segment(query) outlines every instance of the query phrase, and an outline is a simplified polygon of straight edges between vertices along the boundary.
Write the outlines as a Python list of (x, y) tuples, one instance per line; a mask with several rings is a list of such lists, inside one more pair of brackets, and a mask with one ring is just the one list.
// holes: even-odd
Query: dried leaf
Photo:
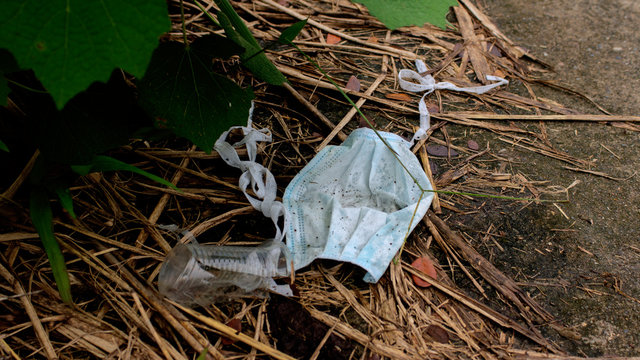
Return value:
[[(242, 329), (241, 320), (236, 318), (234, 318), (225, 324), (228, 326), (232, 328), (237, 332), (241, 332)], [(228, 337), (223, 337), (222, 336), (221, 341), (223, 345), (229, 345), (234, 344), (235, 340), (227, 338)]]
[(339, 36), (329, 33), (326, 38), (326, 42), (331, 45), (339, 43), (342, 39)]
[(359, 92), (361, 88), (361, 86), (360, 82), (357, 78), (356, 76), (352, 75), (349, 79), (345, 87), (347, 89), (352, 90), (356, 92)]
[(371, 43), (375, 43), (374, 44), (379, 42), (379, 39), (375, 36), (371, 35), (373, 36), (370, 36), (367, 40), (367, 42)]
[(400, 101), (411, 101), (411, 97), (407, 94), (403, 93), (392, 93), (390, 94), (385, 94), (385, 96), (386, 98)]
[(449, 149), (445, 146), (441, 145), (429, 145), (426, 150), (429, 155), (440, 157), (457, 156), (458, 154), (455, 150), (451, 149)]
[(426, 102), (427, 108), (430, 114), (435, 114), (440, 112), (439, 106), (435, 103), (431, 102)]
[(449, 341), (449, 336), (447, 331), (441, 327), (436, 325), (429, 325), (426, 330), (427, 334), (436, 341), (440, 343), (448, 343)]
[(479, 150), (479, 145), (476, 141), (472, 140), (468, 140), (467, 144), (468, 148), (475, 151)]
[[(437, 273), (432, 261), (426, 256), (422, 257), (416, 259), (411, 265), (415, 268), (421, 271), (426, 274), (433, 279), (437, 279)], [(431, 286), (431, 284), (419, 278), (418, 276), (412, 275), (413, 280), (416, 285), (422, 287), (427, 287)]]

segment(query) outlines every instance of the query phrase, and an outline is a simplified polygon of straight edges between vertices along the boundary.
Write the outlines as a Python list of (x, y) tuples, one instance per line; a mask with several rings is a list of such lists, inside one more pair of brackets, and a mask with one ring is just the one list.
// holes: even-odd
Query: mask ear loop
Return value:
[[(223, 133), (215, 143), (214, 149), (228, 165), (239, 169), (243, 172), (239, 180), (239, 186), (247, 199), (253, 207), (261, 212), (272, 220), (276, 229), (275, 241), (282, 241), (286, 232), (278, 226), (278, 221), (281, 216), (285, 218), (284, 230), (287, 224), (284, 205), (280, 201), (276, 201), (277, 184), (272, 173), (263, 166), (255, 161), (257, 153), (257, 142), (272, 142), (272, 135), (268, 129), (253, 129), (252, 124), (252, 117), (254, 106), (252, 102), (246, 127), (242, 126), (233, 126)], [(245, 137), (232, 145), (226, 141), (230, 132), (235, 129), (241, 129)], [(249, 159), (244, 161), (239, 158), (236, 148), (245, 145)], [(249, 185), (256, 197), (249, 195), (247, 191)]]
[(420, 126), (410, 141), (410, 147), (417, 141), (422, 140), (426, 135), (427, 130), (430, 128), (430, 114), (426, 105), (425, 97), (437, 89), (442, 90), (448, 90), (480, 94), (484, 93), (496, 87), (508, 84), (508, 80), (500, 77), (489, 75), (486, 76), (487, 80), (498, 82), (494, 83), (475, 87), (459, 87), (452, 83), (448, 82), (436, 82), (431, 74), (420, 75), (420, 73), (426, 73), (428, 69), (423, 61), (418, 58), (415, 62), (417, 72), (409, 69), (403, 69), (398, 72), (399, 85), (402, 89), (413, 92), (424, 92), (419, 102)]

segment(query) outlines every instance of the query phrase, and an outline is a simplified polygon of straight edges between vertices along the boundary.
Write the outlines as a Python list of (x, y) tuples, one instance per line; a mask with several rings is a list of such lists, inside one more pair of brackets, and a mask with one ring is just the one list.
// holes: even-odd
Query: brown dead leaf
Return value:
[(440, 343), (448, 343), (449, 341), (449, 337), (448, 332), (441, 327), (436, 325), (429, 325), (426, 330), (427, 334), (436, 341)]
[[(437, 280), (437, 273), (432, 261), (426, 256), (422, 257), (416, 259), (411, 265), (413, 267), (428, 275), (430, 277)], [(416, 285), (422, 287), (427, 287), (431, 286), (431, 284), (419, 278), (418, 276), (412, 275), (413, 280)]]
[(408, 95), (404, 93), (392, 93), (390, 94), (386, 94), (385, 96), (386, 98), (401, 101), (411, 101), (411, 97)]
[(367, 42), (372, 43), (378, 43), (379, 41), (379, 39), (375, 36), (371, 35), (373, 36), (370, 36), (367, 40)]
[(345, 87), (347, 89), (357, 92), (359, 92), (361, 88), (361, 85), (359, 81), (356, 76), (352, 75), (349, 79)]
[(326, 38), (326, 42), (331, 45), (339, 43), (342, 39), (339, 36), (329, 33)]
[[(234, 329), (237, 333), (241, 332), (242, 327), (240, 319), (235, 318), (228, 321), (226, 325)], [(225, 337), (221, 337), (221, 341), (223, 345), (229, 345), (234, 344), (235, 340)]]

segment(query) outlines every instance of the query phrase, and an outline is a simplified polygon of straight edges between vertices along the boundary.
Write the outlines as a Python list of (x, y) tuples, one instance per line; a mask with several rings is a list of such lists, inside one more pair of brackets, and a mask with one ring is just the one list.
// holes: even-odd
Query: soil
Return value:
[[(640, 157), (640, 134), (606, 124), (566, 122), (545, 124), (549, 140), (553, 146), (579, 158), (593, 161), (596, 165), (592, 170), (604, 173), (618, 180), (567, 170), (564, 163), (529, 152), (523, 152), (495, 139), (490, 140), (490, 146), (512, 160), (508, 165), (531, 180), (549, 181), (548, 185), (568, 187), (577, 180), (578, 184), (569, 189), (569, 202), (509, 209), (499, 206), (485, 206), (485, 212), (471, 220), (459, 218), (459, 230), (487, 231), (491, 223), (505, 235), (497, 238), (501, 247), (487, 244), (488, 252), (497, 266), (515, 279), (562, 322), (580, 334), (581, 340), (571, 340), (556, 334), (546, 334), (563, 348), (576, 355), (600, 356), (605, 355), (631, 356), (640, 354), (640, 262), (640, 175), (636, 174)], [(508, 37), (554, 68), (556, 73), (551, 77), (588, 96), (613, 114), (640, 115), (640, 37), (640, 3), (633, 0), (543, 0), (532, 2), (524, 0), (484, 0), (485, 11)], [(599, 113), (595, 107), (582, 99), (553, 90), (534, 88), (538, 96), (554, 100), (585, 113)]]

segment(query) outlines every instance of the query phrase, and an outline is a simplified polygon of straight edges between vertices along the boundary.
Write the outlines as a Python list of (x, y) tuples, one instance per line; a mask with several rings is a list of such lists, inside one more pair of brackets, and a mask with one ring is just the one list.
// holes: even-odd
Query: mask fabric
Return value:
[(286, 189), (283, 199), (287, 219), (287, 245), (293, 258), (294, 269), (302, 268), (318, 258), (350, 262), (368, 271), (363, 280), (376, 283), (384, 273), (409, 233), (425, 215), (433, 198), (433, 193), (421, 191), (412, 179), (412, 175), (423, 189), (431, 191), (432, 187), (418, 160), (410, 149), (410, 143), (395, 134), (378, 132), (391, 148), (390, 150), (372, 129), (364, 128), (356, 129), (340, 146), (328, 146), (321, 150), (301, 172), (294, 178)]

